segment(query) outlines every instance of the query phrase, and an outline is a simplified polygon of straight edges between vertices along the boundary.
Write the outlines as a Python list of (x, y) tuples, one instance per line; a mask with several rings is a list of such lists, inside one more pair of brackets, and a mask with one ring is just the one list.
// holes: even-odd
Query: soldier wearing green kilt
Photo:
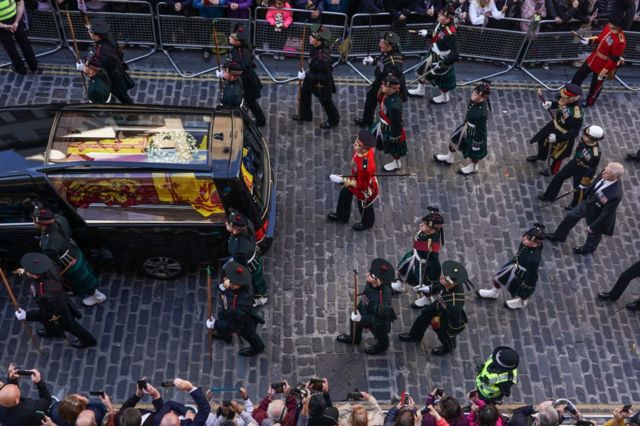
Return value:
[(54, 214), (51, 209), (35, 207), (33, 217), (34, 223), (41, 232), (40, 239), (40, 246), (43, 252), (56, 263), (62, 277), (70, 286), (75, 295), (83, 296), (82, 303), (86, 306), (91, 306), (102, 303), (108, 298), (98, 290), (98, 280), (91, 266), (86, 259), (82, 251), (72, 238), (71, 229), (67, 220), (62, 214)]
[(445, 165), (449, 165), (453, 164), (455, 151), (460, 150), (463, 154), (464, 158), (468, 158), (471, 160), (469, 164), (458, 170), (459, 174), (465, 175), (477, 173), (478, 167), (478, 162), (487, 155), (487, 127), (488, 113), (490, 109), (488, 101), (491, 89), (490, 83), (485, 81), (474, 89), (466, 111), (465, 122), (457, 128), (452, 135), (448, 154), (442, 154), (434, 155), (435, 161)]
[(90, 78), (87, 89), (87, 95), (90, 102), (95, 103), (109, 103), (111, 100), (111, 81), (106, 71), (103, 69), (94, 65), (88, 64), (86, 66), (86, 73)]
[[(377, 340), (375, 344), (364, 349), (364, 353), (371, 355), (379, 354), (386, 351), (389, 345), (389, 339), (388, 335), (391, 329), (391, 324), (396, 318), (392, 305), (392, 292), (389, 284), (396, 275), (392, 265), (384, 259), (377, 258), (372, 261), (369, 271), (366, 276), (367, 283), (361, 295), (361, 299), (357, 306), (356, 312), (352, 312), (350, 318), (351, 322), (350, 333), (337, 335), (337, 340), (342, 343), (359, 345), (362, 337), (363, 328), (369, 328)], [(355, 334), (351, 334), (355, 330)]]
[(462, 264), (452, 261), (445, 261), (442, 265), (442, 273), (439, 283), (435, 284), (424, 290), (428, 294), (434, 295), (435, 301), (425, 306), (408, 333), (399, 334), (400, 341), (421, 342), (425, 333), (430, 324), (442, 345), (431, 350), (431, 354), (441, 356), (455, 351), (457, 335), (466, 328), (467, 318), (464, 308), (465, 299), (464, 286), (468, 284), (468, 273)]
[(553, 119), (537, 132), (530, 141), (531, 144), (537, 143), (537, 154), (529, 156), (525, 160), (534, 163), (540, 160), (545, 161), (549, 156), (551, 161), (550, 166), (540, 171), (543, 176), (556, 175), (560, 169), (563, 159), (570, 156), (576, 139), (579, 135), (584, 119), (584, 115), (579, 103), (582, 93), (580, 86), (570, 83), (564, 86), (560, 92), (560, 98), (557, 102), (545, 101), (542, 106), (546, 109), (555, 109), (556, 111)]
[[(456, 88), (456, 82), (455, 63), (459, 58), (459, 54), (457, 45), (456, 30), (453, 20), (455, 16), (456, 7), (453, 3), (449, 3), (438, 13), (438, 22), (435, 27), (431, 39), (431, 49), (423, 65), (416, 70), (419, 76), (417, 88), (408, 91), (410, 96), (422, 97), (425, 93), (425, 88), (427, 81), (437, 87), (441, 90), (441, 94), (430, 99), (430, 103), (437, 105), (449, 102), (450, 98), (450, 91)], [(427, 37), (427, 30), (420, 30), (419, 35)]]
[(513, 298), (505, 303), (505, 307), (513, 310), (524, 308), (535, 290), (538, 277), (538, 271), (541, 260), (542, 244), (545, 237), (544, 226), (537, 223), (532, 228), (526, 232), (521, 241), (517, 254), (502, 267), (495, 275), (493, 281), (493, 287), (490, 289), (481, 289), (477, 291), (479, 297), (487, 299), (498, 299), (501, 288), (506, 287)]
[(392, 172), (401, 168), (401, 158), (407, 154), (406, 137), (402, 115), (403, 109), (403, 104), (399, 92), (401, 88), (401, 81), (391, 73), (383, 81), (378, 97), (379, 111), (379, 118), (372, 128), (372, 133), (376, 134), (377, 142), (377, 148), (392, 156), (394, 160), (384, 165), (383, 169), (388, 172)]
[(226, 228), (230, 235), (227, 245), (228, 252), (232, 260), (248, 268), (251, 274), (252, 282), (252, 291), (254, 299), (254, 307), (265, 305), (268, 301), (268, 287), (264, 278), (263, 267), (263, 259), (259, 248), (256, 243), (254, 226), (251, 221), (238, 211), (231, 210), (226, 223)]
[(229, 36), (229, 42), (232, 47), (230, 54), (231, 61), (240, 64), (243, 72), (241, 78), (244, 90), (244, 99), (247, 109), (251, 111), (254, 117), (256, 126), (261, 127), (266, 124), (266, 119), (264, 113), (257, 100), (261, 97), (261, 90), (263, 86), (255, 70), (256, 66), (253, 60), (254, 58), (250, 43), (250, 33), (244, 26), (239, 24)]
[(397, 265), (397, 278), (391, 285), (393, 290), (397, 292), (405, 292), (405, 282), (413, 287), (421, 297), (410, 305), (414, 308), (419, 309), (431, 302), (431, 298), (421, 293), (421, 287), (438, 284), (441, 273), (441, 267), (439, 259), (439, 254), (441, 247), (444, 243), (444, 234), (443, 230), (444, 220), (436, 207), (428, 207), (430, 213), (422, 218), (419, 231), (414, 238), (413, 250), (406, 253)]

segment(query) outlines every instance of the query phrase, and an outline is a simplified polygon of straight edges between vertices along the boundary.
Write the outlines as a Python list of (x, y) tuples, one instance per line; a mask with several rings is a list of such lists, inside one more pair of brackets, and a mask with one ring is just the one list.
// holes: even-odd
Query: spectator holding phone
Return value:
[(632, 412), (631, 411), (632, 405), (626, 405), (621, 408), (615, 408), (612, 413), (613, 417), (605, 422), (602, 426), (624, 426), (627, 418), (631, 417)]
[(511, 426), (558, 426), (560, 423), (560, 414), (553, 406), (553, 401), (545, 401), (538, 404), (523, 406), (515, 409), (512, 414), (509, 424)]
[(412, 426), (419, 423), (417, 419), (418, 412), (415, 406), (414, 400), (405, 391), (403, 394), (398, 404), (389, 410), (384, 420), (384, 426)]
[(438, 418), (434, 416), (430, 407), (451, 426), (469, 426), (469, 422), (467, 418), (462, 412), (459, 402), (452, 396), (444, 396), (444, 390), (435, 388), (427, 398), (426, 405), (428, 411), (423, 415), (422, 426), (441, 426), (438, 422)]
[(167, 401), (153, 417), (152, 425), (156, 426), (160, 425), (165, 426), (204, 426), (211, 410), (211, 408), (202, 390), (195, 386), (191, 382), (178, 378), (173, 380), (173, 385), (180, 391), (188, 392), (196, 404), (197, 408), (197, 412), (194, 417), (192, 414), (187, 414), (187, 408), (185, 405), (175, 401)]
[(471, 410), (468, 416), (468, 421), (470, 426), (502, 426), (506, 425), (506, 421), (503, 422), (503, 419), (499, 411), (495, 405), (486, 403), (478, 397), (477, 390), (470, 393), (469, 401), (471, 402)]
[(370, 425), (374, 426), (384, 424), (384, 414), (376, 399), (371, 395), (366, 392), (355, 392), (349, 395), (349, 403), (337, 407), (339, 412), (339, 422), (340, 426), (366, 426)]
[[(8, 380), (6, 384), (0, 388), (0, 424), (10, 425), (31, 426), (39, 426), (46, 413), (51, 405), (52, 399), (50, 392), (42, 378), (41, 374), (37, 369), (25, 370), (19, 370), (16, 365), (12, 363), (8, 369)], [(38, 399), (26, 398), (21, 395), (18, 379), (24, 375), (29, 377), (38, 390)]]
[(142, 399), (145, 394), (151, 396), (153, 405), (155, 412), (159, 411), (162, 407), (164, 403), (159, 391), (144, 379), (137, 382), (135, 392), (120, 408), (115, 417), (116, 424), (123, 426), (143, 426), (150, 425), (154, 412), (148, 410), (136, 408), (137, 403)]
[(469, 18), (472, 25), (479, 25), (483, 26), (487, 24), (491, 18), (499, 20), (505, 17), (505, 13), (508, 8), (506, 3), (501, 10), (498, 10), (494, 1), (495, 0), (471, 0), (469, 8)]
[[(91, 393), (100, 394), (100, 399), (91, 399), (79, 394), (72, 394), (68, 395), (61, 401), (54, 403), (50, 410), (50, 415), (53, 422), (58, 426), (74, 426), (80, 414), (87, 410), (92, 410), (96, 424), (101, 424), (104, 418), (108, 413), (108, 408), (105, 404), (105, 394), (101, 391)], [(88, 413), (84, 413), (83, 418), (87, 418)]]
[[(285, 379), (282, 382), (270, 385), (266, 395), (252, 414), (253, 419), (261, 426), (271, 426), (277, 423), (283, 426), (295, 426), (296, 422), (297, 401), (291, 392), (291, 388)], [(276, 394), (284, 394), (284, 400), (276, 399)]]

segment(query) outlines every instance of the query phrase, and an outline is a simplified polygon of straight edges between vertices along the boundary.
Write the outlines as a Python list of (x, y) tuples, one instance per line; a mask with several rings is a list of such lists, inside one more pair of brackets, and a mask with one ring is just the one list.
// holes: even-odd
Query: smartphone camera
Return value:
[(324, 383), (322, 379), (318, 378), (311, 378), (310, 381), (310, 386), (312, 390), (320, 392), (324, 389), (323, 388)]
[(138, 380), (137, 383), (138, 388), (142, 390), (147, 390), (147, 383), (146, 378), (145, 378)]
[(92, 396), (95, 396), (104, 397), (105, 394), (104, 391), (100, 390), (101, 391), (91, 391), (88, 393)]
[(362, 400), (362, 396), (361, 392), (350, 392), (349, 394), (348, 392), (347, 399), (350, 401), (358, 401)]
[(17, 370), (16, 373), (17, 374), (21, 376), (30, 376), (34, 373), (30, 370)]
[(271, 386), (275, 393), (284, 393), (285, 382), (280, 382), (278, 383), (273, 383)]

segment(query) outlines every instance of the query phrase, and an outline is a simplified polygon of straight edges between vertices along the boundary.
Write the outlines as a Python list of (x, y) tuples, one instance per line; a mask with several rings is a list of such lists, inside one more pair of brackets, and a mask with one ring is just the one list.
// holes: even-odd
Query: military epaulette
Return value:
[(594, 146), (593, 149), (593, 156), (599, 156), (598, 146)]
[(618, 34), (619, 40), (620, 42), (625, 43), (626, 43), (626, 38), (624, 33), (623, 32), (619, 32)]
[(451, 35), (455, 33), (456, 31), (456, 29), (454, 25), (450, 25), (446, 27), (445, 28), (445, 32), (449, 35)]

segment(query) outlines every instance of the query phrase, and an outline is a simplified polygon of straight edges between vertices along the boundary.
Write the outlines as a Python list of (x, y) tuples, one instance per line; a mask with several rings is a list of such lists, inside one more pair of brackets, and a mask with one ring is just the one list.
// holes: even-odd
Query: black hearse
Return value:
[(34, 203), (39, 202), (65, 215), (74, 228), (74, 237), (87, 254), (96, 253), (138, 263), (147, 274), (160, 279), (172, 278), (180, 274), (188, 263), (209, 263), (226, 255), (225, 213), (231, 208), (241, 211), (252, 220), (263, 252), (268, 249), (274, 233), (275, 217), (275, 190), (267, 145), (260, 133), (249, 118), (239, 110), (217, 111), (199, 108), (134, 105), (96, 105), (86, 104), (12, 107), (0, 109), (0, 260), (12, 263), (27, 251), (38, 250), (36, 232), (31, 216)]

